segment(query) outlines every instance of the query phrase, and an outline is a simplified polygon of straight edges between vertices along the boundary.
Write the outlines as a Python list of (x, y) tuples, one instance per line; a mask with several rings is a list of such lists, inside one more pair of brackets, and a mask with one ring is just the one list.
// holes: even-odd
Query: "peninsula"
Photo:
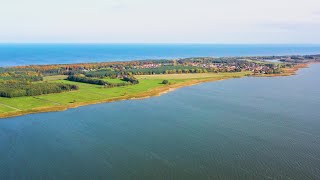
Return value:
[(213, 81), (250, 76), (285, 76), (294, 74), (299, 68), (306, 67), (308, 63), (316, 62), (320, 62), (320, 55), (294, 55), (290, 56), (262, 56), (240, 57), (200, 57), (176, 59), (147, 60), (120, 62), (87, 63), (75, 64), (38, 65), (7, 67), (0, 68), (0, 118), (4, 118), (34, 113), (60, 111), (85, 105), (122, 100), (144, 98), (159, 95), (163, 93), (180, 87), (187, 86), (203, 82)]

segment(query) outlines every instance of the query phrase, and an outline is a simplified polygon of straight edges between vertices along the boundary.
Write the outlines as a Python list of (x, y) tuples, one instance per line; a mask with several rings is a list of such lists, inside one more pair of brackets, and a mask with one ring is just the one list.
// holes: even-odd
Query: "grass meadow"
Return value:
[[(80, 103), (82, 104), (99, 101), (106, 101), (117, 98), (121, 99), (121, 97), (134, 97), (139, 94), (143, 93), (147, 94), (149, 91), (166, 86), (161, 82), (165, 79), (170, 81), (170, 85), (180, 85), (178, 84), (196, 80), (216, 80), (241, 77), (245, 76), (249, 72), (240, 72), (238, 73), (213, 73), (191, 74), (176, 74), (154, 75), (142, 75), (136, 76), (139, 80), (139, 84), (127, 86), (110, 88), (104, 88), (103, 86), (69, 81), (63, 79), (67, 76), (53, 76), (45, 77), (44, 80), (50, 82), (58, 82), (62, 83), (75, 84), (79, 86), (79, 90), (75, 91), (52, 94), (42, 95), (30, 97), (4, 98), (0, 96), (0, 117), (7, 117), (3, 114), (15, 112), (24, 112), (32, 111), (39, 108), (51, 108), (71, 105), (75, 103)], [(109, 79), (105, 78), (106, 81), (113, 83), (123, 82), (119, 79)]]

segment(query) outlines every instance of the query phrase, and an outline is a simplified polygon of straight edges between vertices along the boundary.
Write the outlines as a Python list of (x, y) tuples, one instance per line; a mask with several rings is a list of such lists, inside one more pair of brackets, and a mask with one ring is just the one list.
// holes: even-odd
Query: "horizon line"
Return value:
[(0, 44), (102, 44), (100, 45), (107, 44), (120, 44), (118, 45), (124, 44), (128, 44), (137, 45), (141, 44), (160, 45), (168, 45), (172, 44), (172, 45), (176, 44), (181, 45), (224, 45), (320, 45), (320, 43), (262, 43), (223, 43), (205, 42), (0, 42)]

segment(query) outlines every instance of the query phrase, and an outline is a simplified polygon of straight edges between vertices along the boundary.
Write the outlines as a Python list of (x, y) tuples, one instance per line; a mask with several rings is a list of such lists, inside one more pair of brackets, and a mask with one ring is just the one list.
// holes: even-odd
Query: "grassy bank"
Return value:
[[(44, 112), (60, 111), (86, 105), (130, 99), (136, 99), (159, 95), (168, 91), (181, 87), (193, 85), (198, 83), (228, 79), (233, 78), (240, 78), (253, 73), (249, 72), (236, 72), (234, 73), (212, 73), (190, 74), (177, 74), (155, 75), (140, 75), (135, 77), (139, 79), (140, 83), (135, 85), (111, 88), (105, 88), (99, 85), (95, 85), (76, 82), (72, 82), (64, 80), (65, 76), (53, 76), (44, 78), (46, 81), (64, 83), (73, 84), (78, 85), (80, 89), (76, 91), (30, 97), (4, 98), (0, 97), (0, 118), (4, 118), (28, 114)], [(293, 74), (298, 68), (291, 70), (287, 70), (286, 75)], [(170, 84), (166, 85), (162, 84), (163, 79), (169, 80)]]

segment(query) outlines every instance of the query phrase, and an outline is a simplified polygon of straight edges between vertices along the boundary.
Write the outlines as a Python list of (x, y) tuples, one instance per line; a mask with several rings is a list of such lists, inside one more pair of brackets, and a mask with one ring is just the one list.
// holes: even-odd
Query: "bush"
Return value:
[(139, 81), (133, 77), (124, 77), (123, 80), (129, 82), (133, 84), (139, 84)]
[(169, 81), (168, 80), (164, 80), (163, 79), (162, 84), (169, 84)]

